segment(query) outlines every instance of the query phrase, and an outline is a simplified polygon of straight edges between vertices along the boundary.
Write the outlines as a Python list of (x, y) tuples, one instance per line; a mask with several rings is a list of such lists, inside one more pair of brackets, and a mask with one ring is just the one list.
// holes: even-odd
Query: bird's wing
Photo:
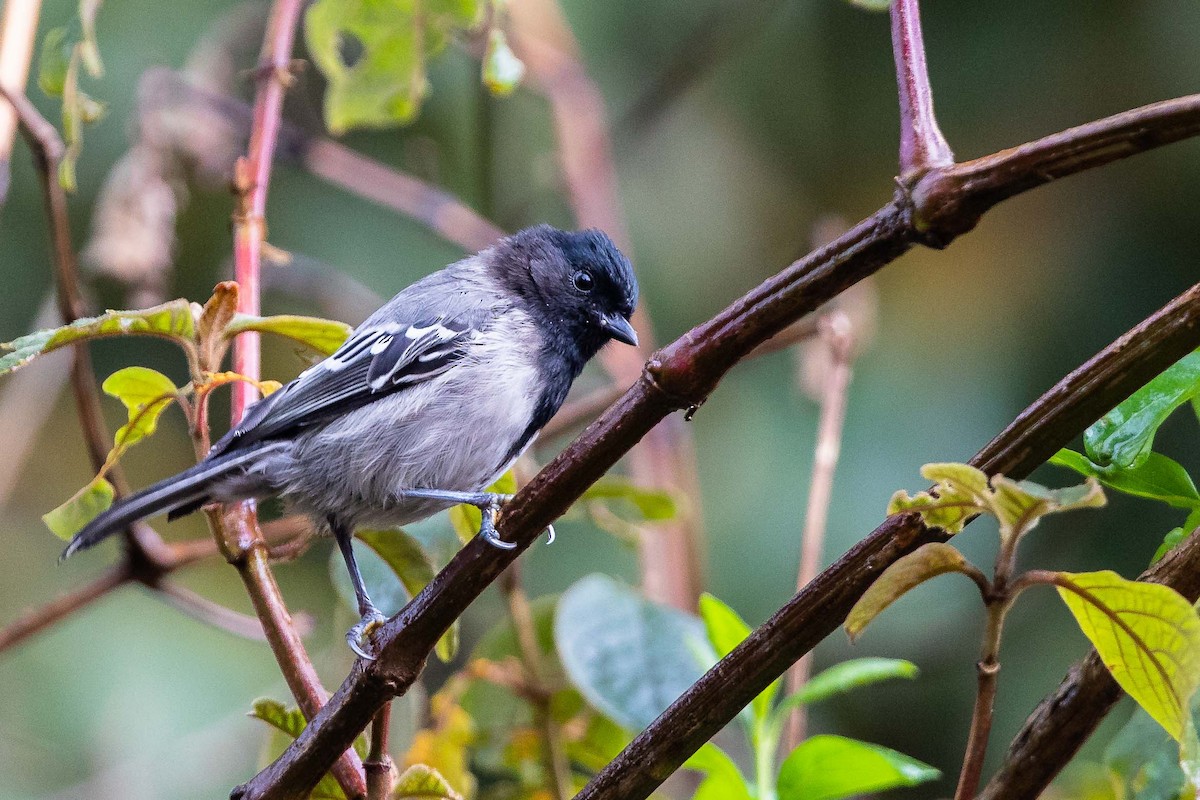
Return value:
[(454, 319), (444, 316), (411, 322), (365, 323), (331, 356), (307, 370), (296, 379), (251, 407), (241, 423), (212, 447), (211, 456), (329, 420), (414, 384), (428, 380), (447, 371), (465, 354), (467, 346), (480, 332), (484, 320), (475, 315), (464, 314)]

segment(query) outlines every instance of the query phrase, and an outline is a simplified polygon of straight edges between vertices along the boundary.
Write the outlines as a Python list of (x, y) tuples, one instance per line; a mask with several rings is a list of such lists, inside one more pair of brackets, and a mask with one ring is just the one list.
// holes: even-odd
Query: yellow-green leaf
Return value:
[(89, 522), (112, 505), (114, 497), (114, 488), (104, 477), (97, 477), (64, 503), (43, 516), (42, 520), (51, 531), (64, 540), (68, 540)]
[(1200, 683), (1200, 617), (1193, 605), (1172, 589), (1162, 585), (1128, 580), (1109, 570), (1089, 573), (1057, 573), (1055, 587), (1119, 685), (1177, 741), (1185, 735), (1188, 703)]
[(325, 355), (331, 355), (342, 345), (352, 330), (351, 326), (339, 321), (295, 315), (281, 315), (262, 317), (237, 313), (224, 328), (224, 334), (227, 339), (245, 331), (258, 331), (283, 336), (305, 345)]
[(161, 373), (145, 367), (134, 366), (121, 369), (108, 377), (101, 387), (108, 394), (122, 401), (128, 411), (128, 422), (118, 430), (114, 438), (114, 454), (119, 457), (123, 450), (156, 432), (158, 416), (175, 400), (178, 390), (170, 379)]
[(910, 590), (933, 577), (950, 572), (964, 572), (967, 568), (967, 561), (957, 549), (945, 543), (934, 542), (926, 544), (889, 566), (853, 606), (843, 626), (852, 641), (856, 639), (870, 622), (874, 620), (882, 611)]
[[(751, 633), (751, 629), (739, 615), (726, 604), (711, 594), (703, 593), (699, 601), (699, 613), (704, 622), (708, 639), (719, 658), (724, 658)], [(768, 716), (779, 688), (778, 679), (755, 698), (750, 706), (754, 719), (763, 720)]]
[(142, 310), (122, 311), (109, 311), (97, 317), (82, 318), (67, 326), (34, 332), (0, 346), (10, 352), (0, 357), (0, 376), (21, 367), (37, 356), (70, 344), (94, 338), (128, 335), (149, 335), (165, 337), (175, 341), (191, 343), (196, 333), (190, 304), (184, 300), (175, 300), (165, 304)]
[(674, 518), (678, 513), (678, 507), (675, 499), (670, 492), (638, 486), (627, 479), (613, 476), (605, 476), (588, 488), (581, 497), (581, 501), (621, 501), (628, 504), (635, 511), (640, 520), (649, 521), (664, 521)]
[(423, 764), (414, 764), (404, 771), (396, 781), (392, 797), (396, 800), (463, 800), (462, 795), (453, 789), (447, 780), (433, 767)]
[(1020, 535), (1032, 529), (1040, 518), (1048, 514), (1083, 508), (1097, 508), (1107, 504), (1104, 493), (1097, 480), (1089, 478), (1083, 485), (1052, 490), (1030, 481), (1014, 481), (996, 475), (992, 480), (994, 491), (992, 509), (1000, 524), (1001, 531), (1004, 536)]
[[(269, 698), (258, 698), (253, 704), (248, 716), (261, 720), (290, 739), (298, 737), (308, 723), (299, 708), (294, 707), (290, 708), (279, 702)], [(313, 800), (344, 800), (345, 794), (331, 774), (325, 774), (310, 795)], [(353, 747), (361, 758), (367, 758), (368, 746), (365, 736), (361, 735), (355, 739)]]
[[(356, 536), (375, 551), (399, 579), (411, 598), (416, 596), (434, 577), (436, 570), (432, 560), (418, 541), (401, 529), (357, 531)], [(443, 662), (450, 662), (457, 653), (459, 641), (459, 624), (456, 620), (438, 642), (434, 651)]]
[(924, 465), (921, 471), (922, 476), (936, 483), (931, 492), (920, 492), (912, 497), (903, 491), (896, 492), (889, 503), (888, 514), (914, 511), (921, 513), (923, 521), (931, 527), (939, 528), (951, 534), (959, 533), (970, 517), (987, 510), (990, 493), (986, 476), (982, 471), (964, 464), (948, 463), (933, 463)]
[(781, 765), (778, 783), (779, 800), (836, 800), (857, 795), (870, 794), (894, 788), (914, 786), (940, 778), (942, 774), (938, 770), (913, 758), (881, 746), (833, 735), (817, 735), (801, 743)]

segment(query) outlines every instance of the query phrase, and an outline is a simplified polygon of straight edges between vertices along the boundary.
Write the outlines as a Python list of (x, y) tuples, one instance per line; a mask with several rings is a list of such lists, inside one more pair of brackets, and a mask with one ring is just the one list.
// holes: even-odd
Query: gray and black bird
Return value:
[(76, 534), (62, 554), (65, 558), (146, 517), (167, 511), (171, 520), (210, 503), (281, 496), (293, 511), (306, 514), (335, 537), (352, 579), (362, 619), (346, 635), (353, 650), (369, 658), (369, 634), (383, 619), (366, 591), (351, 545), (356, 526), (389, 527), (412, 523), (458, 503), (477, 505), (484, 512), (480, 535), (497, 547), (514, 547), (497, 537), (492, 518), (504, 498), (484, 492), (517, 458), (560, 407), (585, 364), (611, 339), (636, 346), (637, 338), (630, 321), (639, 291), (629, 262), (606, 234), (596, 230), (566, 232), (542, 224), (500, 240), (493, 246), (417, 281), (392, 298), (354, 331), (340, 349), (249, 409), (240, 424), (217, 442), (201, 463), (117, 503)]

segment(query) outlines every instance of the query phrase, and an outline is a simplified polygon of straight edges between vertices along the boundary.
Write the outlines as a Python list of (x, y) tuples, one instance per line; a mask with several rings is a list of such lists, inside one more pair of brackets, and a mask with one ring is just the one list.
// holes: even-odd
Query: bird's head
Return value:
[(566, 232), (547, 225), (540, 225), (522, 231), (504, 240), (495, 248), (492, 263), (500, 279), (522, 302), (547, 330), (560, 334), (578, 347), (583, 360), (589, 359), (610, 339), (636, 346), (637, 336), (630, 322), (638, 297), (638, 285), (630, 263), (606, 234), (594, 229), (577, 232)]

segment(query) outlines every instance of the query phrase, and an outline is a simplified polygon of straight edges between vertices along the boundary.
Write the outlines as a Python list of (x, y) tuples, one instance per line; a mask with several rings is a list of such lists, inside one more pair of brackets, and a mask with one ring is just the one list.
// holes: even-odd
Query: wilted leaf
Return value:
[(1119, 685), (1177, 741), (1184, 735), (1189, 700), (1200, 683), (1200, 618), (1191, 603), (1169, 587), (1125, 579), (1110, 570), (1090, 573), (1057, 573), (1056, 588)]
[(145, 367), (134, 366), (121, 369), (109, 376), (102, 385), (104, 392), (120, 400), (126, 407), (129, 421), (116, 432), (114, 439), (114, 451), (108, 458), (118, 457), (127, 448), (156, 432), (158, 417), (175, 399), (178, 390), (170, 379), (161, 373)]
[(512, 51), (502, 30), (495, 26), (489, 34), (487, 47), (483, 60), (482, 80), (489, 90), (497, 96), (506, 96), (512, 93), (520, 83), (525, 73), (525, 66)]
[(1071, 469), (1084, 476), (1096, 478), (1104, 486), (1127, 494), (1161, 501), (1177, 507), (1190, 509), (1200, 507), (1200, 495), (1187, 471), (1176, 461), (1158, 453), (1148, 452), (1144, 460), (1134, 466), (1126, 468), (1113, 465), (1103, 468), (1093, 463), (1084, 455), (1068, 449), (1062, 449), (1051, 458), (1049, 463)]
[(688, 641), (703, 642), (704, 632), (700, 621), (677, 610), (645, 601), (635, 590), (604, 575), (594, 574), (579, 580), (561, 596), (555, 617), (554, 632), (558, 652), (569, 678), (590, 704), (629, 730), (642, 730), (703, 673)]
[(914, 679), (918, 676), (919, 671), (916, 665), (907, 660), (871, 657), (846, 661), (835, 665), (819, 673), (785, 701), (789, 705), (809, 704), (822, 701), (836, 695), (878, 682), (899, 678)]
[(89, 339), (134, 334), (160, 336), (179, 342), (192, 342), (195, 332), (190, 304), (183, 300), (176, 300), (149, 309), (128, 311), (109, 311), (100, 316), (80, 319), (67, 326), (31, 333), (0, 346), (11, 351), (0, 358), (0, 376), (21, 367), (37, 356), (64, 346)]
[(392, 797), (396, 800), (462, 800), (462, 795), (455, 791), (448, 782), (436, 769), (424, 764), (414, 764), (404, 771), (396, 781)]
[(914, 786), (941, 778), (940, 771), (913, 758), (883, 747), (839, 736), (817, 735), (803, 742), (790, 754), (781, 766), (778, 783), (778, 800), (832, 800), (896, 788)]
[(306, 12), (305, 33), (310, 54), (328, 80), (324, 106), (327, 126), (337, 135), (356, 127), (379, 127), (407, 123), (415, 117), (428, 90), (425, 61), (442, 50), (453, 32), (473, 26), (483, 9), (480, 0), (433, 0), (418, 6), (409, 0), (318, 0)]
[(869, 623), (891, 604), (913, 588), (934, 577), (950, 572), (965, 572), (969, 564), (956, 548), (944, 543), (932, 542), (899, 559), (886, 569), (866, 591), (851, 610), (844, 624), (844, 628), (852, 641), (857, 638)]
[[(465, 543), (478, 534), (482, 520), (482, 515), (479, 509), (473, 505), (461, 504), (451, 508), (448, 513), (452, 525), (461, 542)], [(517, 484), (514, 471), (510, 469), (485, 490), (491, 493), (509, 495), (516, 494)]]
[(964, 464), (946, 463), (926, 464), (921, 471), (922, 476), (937, 483), (931, 492), (920, 492), (912, 497), (903, 491), (896, 492), (889, 503), (888, 514), (916, 511), (921, 513), (923, 519), (927, 525), (942, 529), (951, 534), (960, 533), (969, 518), (988, 509), (989, 489), (986, 476), (982, 471)]
[(352, 330), (351, 326), (335, 320), (294, 315), (279, 315), (263, 317), (241, 314), (237, 314), (224, 328), (224, 337), (229, 338), (245, 331), (258, 331), (283, 336), (305, 345), (327, 356), (333, 354), (344, 342)]
[(223, 281), (215, 286), (213, 294), (203, 307), (196, 324), (196, 334), (202, 350), (205, 368), (212, 370), (218, 369), (227, 344), (224, 333), (226, 327), (236, 316), (239, 296), (239, 285), (233, 281)]
[[(750, 634), (751, 629), (732, 608), (711, 594), (703, 593), (699, 601), (699, 613), (705, 625), (708, 638), (719, 658), (725, 657)], [(776, 680), (753, 700), (750, 707), (755, 719), (760, 720), (765, 719), (769, 713), (779, 688), (780, 682)]]
[[(434, 564), (419, 542), (401, 529), (357, 531), (356, 536), (373, 550), (388, 565), (407, 591), (409, 598), (415, 597), (433, 578), (436, 573)], [(460, 627), (457, 619), (438, 642), (435, 651), (443, 663), (452, 660), (457, 652)]]
[(1175, 409), (1197, 396), (1200, 391), (1200, 351), (1186, 356), (1151, 381), (1087, 429), (1084, 435), (1085, 452), (1092, 462), (1103, 467), (1113, 465), (1124, 468), (1135, 466), (1143, 460), (1151, 450), (1156, 431)]
[(43, 515), (42, 520), (51, 531), (64, 540), (68, 540), (89, 522), (112, 505), (114, 497), (114, 488), (104, 477), (96, 477), (62, 505)]

